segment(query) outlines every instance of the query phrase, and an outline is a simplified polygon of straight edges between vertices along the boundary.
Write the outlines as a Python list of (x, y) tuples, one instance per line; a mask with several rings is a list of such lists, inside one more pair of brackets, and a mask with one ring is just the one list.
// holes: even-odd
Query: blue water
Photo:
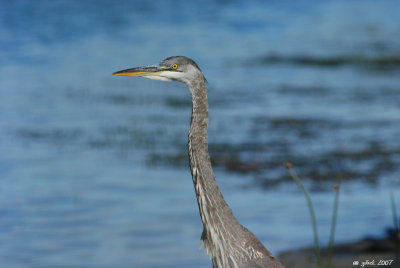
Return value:
[(400, 202), (399, 165), (400, 161), (400, 24), (398, 20), (400, 1), (390, 1), (226, 1), (19, 1), (0, 2), (0, 267), (210, 267), (210, 262), (199, 242), (202, 229), (186, 157), (186, 141), (191, 109), (189, 92), (183, 84), (111, 76), (113, 72), (125, 68), (153, 64), (170, 55), (185, 55), (194, 59), (202, 69), (209, 82), (210, 119), (209, 140), (217, 179), (226, 199), (241, 222), (254, 232), (274, 254), (313, 244), (308, 210), (303, 196), (288, 175), (282, 163), (291, 160), (313, 197), (323, 246), (327, 242), (334, 193), (330, 190), (340, 172), (345, 178), (341, 191), (336, 241), (352, 241), (368, 235), (382, 236), (391, 223), (389, 192)]

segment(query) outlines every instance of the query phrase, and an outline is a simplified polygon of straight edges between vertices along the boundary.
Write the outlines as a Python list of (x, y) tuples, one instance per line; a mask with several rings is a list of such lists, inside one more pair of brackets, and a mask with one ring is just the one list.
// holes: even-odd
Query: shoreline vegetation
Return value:
[[(399, 263), (396, 259), (396, 243), (397, 237), (388, 235), (382, 238), (365, 238), (355, 242), (341, 243), (333, 246), (333, 255), (330, 268), (338, 268), (361, 267), (364, 262), (364, 267), (370, 267), (377, 266), (379, 261), (394, 261), (389, 265), (381, 265), (388, 267), (400, 267)], [(317, 264), (315, 254), (315, 249), (312, 245), (311, 247), (302, 248), (283, 252), (278, 255), (278, 259), (287, 267), (296, 268), (302, 268), (306, 267), (311, 268), (318, 267)], [(323, 262), (326, 262), (329, 254), (329, 248), (321, 248), (320, 251)], [(374, 265), (370, 264), (374, 261)]]
[(379, 239), (375, 238), (365, 238), (356, 242), (342, 243), (334, 246), (334, 240), (336, 227), (340, 188), (342, 177), (340, 173), (337, 178), (337, 184), (332, 187), (335, 192), (330, 234), (328, 246), (322, 249), (320, 247), (318, 232), (318, 226), (311, 197), (301, 180), (297, 175), (293, 168), (293, 164), (286, 161), (285, 166), (291, 176), (305, 196), (310, 213), (311, 220), (314, 237), (314, 247), (303, 248), (299, 250), (289, 251), (283, 253), (279, 255), (280, 260), (288, 267), (293, 267), (341, 268), (353, 266), (354, 267), (359, 266), (363, 267), (370, 266), (387, 266), (400, 267), (400, 243), (399, 220), (397, 216), (396, 204), (393, 192), (390, 192), (390, 202), (393, 219), (393, 228), (387, 228), (385, 237)]

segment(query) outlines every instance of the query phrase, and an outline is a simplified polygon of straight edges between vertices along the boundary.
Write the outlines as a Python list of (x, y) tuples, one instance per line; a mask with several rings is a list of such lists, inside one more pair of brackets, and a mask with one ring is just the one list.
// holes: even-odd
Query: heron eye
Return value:
[(171, 67), (173, 69), (177, 69), (178, 67), (178, 65), (176, 64), (172, 64)]

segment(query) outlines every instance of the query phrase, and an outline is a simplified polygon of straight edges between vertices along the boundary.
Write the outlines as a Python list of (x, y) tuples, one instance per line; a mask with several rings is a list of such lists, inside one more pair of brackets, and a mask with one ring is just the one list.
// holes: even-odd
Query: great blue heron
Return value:
[(208, 109), (207, 90), (204, 76), (196, 63), (192, 60), (183, 56), (173, 56), (162, 60), (158, 65), (133, 68), (115, 72), (114, 75), (125, 76), (136, 76), (165, 81), (179, 81), (185, 83), (189, 88), (192, 99), (192, 108), (191, 121), (188, 139), (188, 150), (190, 167), (200, 214), (203, 225), (203, 232), (201, 238), (205, 248), (212, 261), (214, 268), (268, 267), (273, 268), (279, 268), (284, 267), (263, 245), (250, 231), (239, 223), (226, 202), (216, 182), (209, 156), (207, 139), (208, 117)]

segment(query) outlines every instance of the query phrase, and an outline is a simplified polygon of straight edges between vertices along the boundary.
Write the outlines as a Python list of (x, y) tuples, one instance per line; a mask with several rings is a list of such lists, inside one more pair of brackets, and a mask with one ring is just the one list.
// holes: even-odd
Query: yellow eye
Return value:
[(171, 67), (173, 69), (177, 69), (178, 67), (178, 65), (176, 64), (172, 64)]

